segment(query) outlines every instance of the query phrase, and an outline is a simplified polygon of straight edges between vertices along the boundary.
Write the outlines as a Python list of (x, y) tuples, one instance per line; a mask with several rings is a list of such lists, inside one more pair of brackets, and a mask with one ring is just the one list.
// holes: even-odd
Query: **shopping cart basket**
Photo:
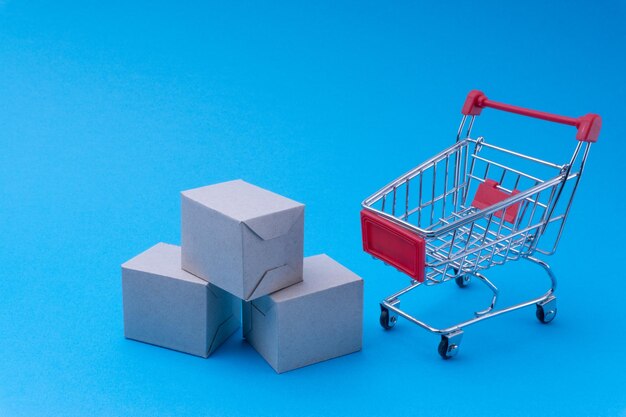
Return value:
[[(454, 144), (384, 187), (362, 203), (361, 220), (364, 251), (405, 273), (412, 279), (409, 286), (384, 299), (381, 303), (380, 323), (386, 329), (394, 328), (398, 315), (442, 337), (437, 351), (446, 360), (458, 352), (464, 328), (479, 321), (535, 304), (539, 322), (547, 323), (553, 320), (557, 311), (555, 294), (556, 278), (549, 265), (535, 256), (553, 254), (556, 250), (592, 143), (596, 142), (601, 128), (601, 117), (594, 114), (573, 118), (546, 113), (501, 103), (488, 99), (481, 91), (470, 91), (462, 109), (463, 116)], [(471, 134), (475, 119), (485, 107), (577, 127), (577, 144), (570, 160), (561, 165), (490, 144), (482, 137), (472, 139)], [(493, 291), (490, 305), (470, 319), (446, 328), (435, 328), (400, 309), (400, 297), (422, 285), (435, 285), (454, 280), (460, 288), (468, 285), (472, 277)], [(550, 280), (550, 288), (544, 295), (521, 303), (497, 309), (498, 289), (481, 271), (518, 259), (525, 259), (543, 267)]]

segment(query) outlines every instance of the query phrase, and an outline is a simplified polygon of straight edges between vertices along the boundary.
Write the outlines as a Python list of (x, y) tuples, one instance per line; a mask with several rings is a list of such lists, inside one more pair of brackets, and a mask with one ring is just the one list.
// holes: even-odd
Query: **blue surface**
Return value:
[[(508, 415), (626, 416), (626, 385), (623, 250), (625, 191), (623, 176), (626, 54), (624, 2), (558, 5), (525, 2), (504, 7), (499, 2), (444, 5), (386, 2), (285, 2), (262, 5), (251, 2), (219, 2), (203, 6), (171, 2), (55, 2), (0, 0), (0, 416), (229, 415)], [(378, 326), (378, 300), (405, 285), (406, 279), (360, 251), (359, 202), (391, 179), (453, 142), (465, 93), (477, 87), (495, 99), (569, 115), (597, 112), (605, 118), (601, 139), (593, 149), (559, 252), (549, 260), (560, 278), (558, 318), (548, 326), (539, 325), (530, 308), (467, 329), (459, 357), (444, 363), (436, 354), (438, 338), (404, 321), (388, 334)], [(363, 352), (277, 376), (257, 353), (236, 335), (207, 360), (123, 339), (119, 264), (159, 241), (179, 243), (179, 190), (239, 177), (307, 204), (305, 255), (327, 253), (366, 279)], [(475, 131), (502, 145), (563, 160), (574, 147), (573, 129), (491, 112), (482, 115)], [(487, 303), (488, 294), (476, 285), (462, 294), (449, 285), (425, 290), (418, 297), (424, 315), (439, 324), (445, 318), (461, 318)], [(492, 274), (509, 302), (542, 290), (542, 271), (517, 263)]]

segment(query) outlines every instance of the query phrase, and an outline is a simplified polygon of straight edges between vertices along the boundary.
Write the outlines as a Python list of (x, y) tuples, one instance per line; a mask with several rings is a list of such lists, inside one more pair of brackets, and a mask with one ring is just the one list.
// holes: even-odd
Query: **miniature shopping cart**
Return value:
[[(411, 278), (411, 285), (382, 300), (380, 322), (385, 329), (392, 329), (400, 316), (442, 337), (437, 351), (445, 360), (457, 354), (465, 327), (491, 317), (536, 304), (536, 316), (541, 323), (551, 322), (556, 314), (556, 278), (549, 265), (535, 256), (555, 253), (592, 143), (597, 141), (601, 125), (601, 117), (592, 113), (575, 119), (509, 105), (490, 100), (481, 91), (471, 91), (462, 109), (463, 116), (454, 144), (387, 185), (362, 203), (361, 220), (364, 251), (394, 267)], [(553, 163), (491, 144), (482, 137), (472, 138), (471, 134), (475, 119), (485, 107), (577, 127), (577, 144), (570, 160), (563, 164)], [(400, 297), (419, 287), (454, 281), (460, 287), (468, 286), (471, 278), (481, 281), (493, 292), (490, 305), (470, 319), (446, 328), (435, 328), (400, 309)], [(518, 259), (525, 259), (543, 267), (550, 280), (550, 289), (539, 297), (514, 305), (497, 309), (498, 289), (481, 271)]]

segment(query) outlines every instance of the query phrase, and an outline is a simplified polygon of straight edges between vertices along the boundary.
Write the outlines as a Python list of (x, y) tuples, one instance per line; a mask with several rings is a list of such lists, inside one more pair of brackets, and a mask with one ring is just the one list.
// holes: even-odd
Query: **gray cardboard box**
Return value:
[(359, 351), (362, 345), (363, 295), (363, 280), (358, 276), (326, 255), (318, 255), (304, 259), (304, 274), (302, 282), (266, 296), (243, 304), (243, 328), (244, 336), (248, 341), (279, 374), (287, 371), (354, 352)]
[(180, 247), (160, 243), (140, 254), (122, 265), (122, 275), (124, 326), (125, 337), (131, 339), (207, 358), (240, 326), (241, 312), (241, 302), (230, 294), (182, 270), (180, 266)]
[(240, 180), (236, 180), (182, 192), (182, 268), (244, 300), (251, 300), (273, 292), (298, 282), (302, 280), (304, 205)]

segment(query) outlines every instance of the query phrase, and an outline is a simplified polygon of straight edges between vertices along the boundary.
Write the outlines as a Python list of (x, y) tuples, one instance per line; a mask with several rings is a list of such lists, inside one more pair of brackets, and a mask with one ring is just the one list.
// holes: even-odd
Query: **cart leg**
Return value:
[(479, 317), (489, 313), (494, 309), (497, 301), (499, 291), (497, 287), (485, 276), (479, 273), (474, 273), (473, 275), (486, 285), (493, 293), (491, 302), (488, 308), (484, 310), (475, 312), (475, 317)]
[[(382, 304), (380, 304), (381, 311), (380, 318), (380, 324), (385, 330), (389, 330), (393, 328), (397, 322), (398, 315), (393, 311), (391, 311), (386, 307)], [(388, 303), (399, 308), (400, 304), (400, 299), (394, 299)]]
[(463, 334), (463, 330), (458, 330), (451, 333), (441, 336), (441, 340), (438, 347), (438, 352), (443, 359), (450, 359), (458, 353), (459, 346), (461, 342)]
[(556, 277), (550, 266), (545, 262), (539, 259), (535, 258), (531, 256), (527, 256), (525, 259), (537, 264), (543, 268), (548, 275), (550, 279), (551, 283), (551, 287), (546, 295), (546, 301), (550, 295), (555, 292), (557, 286), (557, 282)]
[(525, 258), (541, 266), (549, 276), (551, 282), (551, 286), (547, 293), (545, 294), (544, 299), (536, 303), (536, 318), (542, 323), (546, 324), (552, 321), (556, 317), (557, 309), (556, 297), (553, 295), (556, 289), (557, 282), (556, 277), (550, 266), (542, 260), (530, 256)]

